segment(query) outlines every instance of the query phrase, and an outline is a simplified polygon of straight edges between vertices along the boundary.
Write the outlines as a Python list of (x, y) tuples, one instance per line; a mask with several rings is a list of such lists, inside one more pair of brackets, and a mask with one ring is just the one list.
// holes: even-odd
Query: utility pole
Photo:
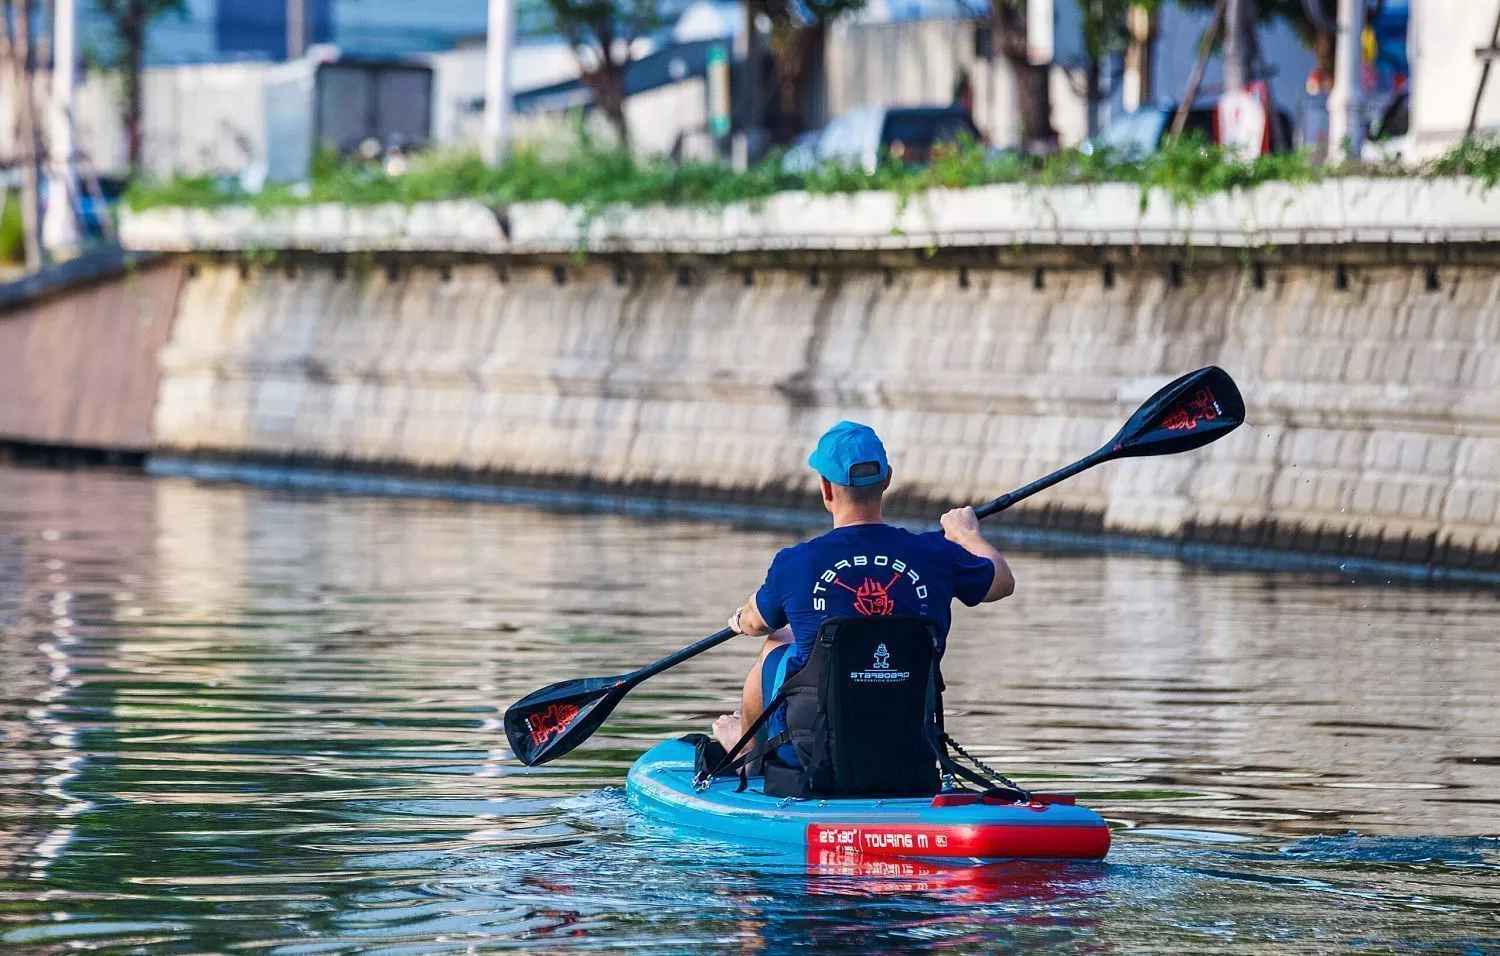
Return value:
[(1246, 0), (1228, 0), (1224, 20), (1224, 37), (1222, 49), (1223, 63), (1223, 85), (1225, 93), (1239, 93), (1249, 80), (1247, 66), (1248, 59), (1247, 38), (1245, 34), (1245, 12), (1248, 5)]
[(1481, 104), (1494, 62), (1500, 52), (1500, 13), (1498, 13), (1489, 46), (1475, 50), (1482, 63), (1480, 79), (1476, 90), (1465, 135), (1466, 140), (1474, 138), (1477, 129)]
[(481, 154), (487, 165), (498, 166), (504, 158), (510, 123), (510, 91), (508, 71), (514, 31), (514, 18), (511, 0), (489, 0), (486, 49), (484, 110), (481, 145)]
[(1331, 162), (1356, 160), (1359, 155), (1363, 131), (1361, 122), (1360, 87), (1363, 57), (1361, 43), (1364, 26), (1364, 0), (1339, 0), (1335, 52), (1334, 82), (1328, 98), (1329, 120), (1329, 158)]
[(1179, 106), (1171, 128), (1171, 137), (1174, 141), (1180, 138), (1183, 132), (1192, 107), (1196, 99), (1209, 58), (1211, 54), (1215, 38), (1225, 17), (1229, 0), (1217, 0), (1208, 25), (1200, 38), (1198, 52), (1189, 78), (1188, 85)]
[(288, 60), (301, 58), (306, 51), (307, 41), (307, 24), (305, 0), (286, 0), (286, 38), (287, 56)]
[(79, 195), (74, 164), (73, 107), (76, 54), (76, 0), (54, 0), (54, 19), (51, 49), (53, 65), (52, 80), (52, 109), (50, 119), (50, 159), (49, 194), (42, 224), (42, 240), (55, 257), (59, 251), (76, 248), (79, 243), (77, 220), (74, 214), (74, 199)]

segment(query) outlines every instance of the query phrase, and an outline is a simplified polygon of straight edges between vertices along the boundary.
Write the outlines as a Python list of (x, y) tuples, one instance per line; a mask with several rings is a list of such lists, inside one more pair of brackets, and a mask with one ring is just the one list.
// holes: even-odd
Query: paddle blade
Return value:
[(1221, 438), (1243, 423), (1245, 411), (1243, 400), (1232, 378), (1222, 369), (1211, 366), (1183, 376), (1163, 387), (1143, 404), (1105, 448), (1108, 458), (1153, 456), (1180, 453), (1200, 447)]
[(502, 722), (514, 754), (527, 766), (539, 765), (569, 752), (583, 742), (604, 722), (630, 686), (625, 677), (571, 679), (550, 685), (523, 698), (507, 709)]

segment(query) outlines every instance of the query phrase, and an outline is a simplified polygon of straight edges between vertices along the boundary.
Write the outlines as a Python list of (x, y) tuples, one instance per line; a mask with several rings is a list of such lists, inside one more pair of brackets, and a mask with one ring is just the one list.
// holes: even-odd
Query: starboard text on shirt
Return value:
[(980, 603), (988, 593), (996, 570), (988, 559), (974, 555), (937, 532), (917, 534), (885, 524), (846, 525), (778, 553), (755, 599), (757, 609), (771, 628), (790, 625), (796, 644), (786, 668), (789, 675), (807, 662), (820, 624), (828, 617), (856, 614), (865, 616), (918, 615), (932, 619), (938, 625), (940, 654), (951, 622), (950, 604), (955, 598), (970, 606)]

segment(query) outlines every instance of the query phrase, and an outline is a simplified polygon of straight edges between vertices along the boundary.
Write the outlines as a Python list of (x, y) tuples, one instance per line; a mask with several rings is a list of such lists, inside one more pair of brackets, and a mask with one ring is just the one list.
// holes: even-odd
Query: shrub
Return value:
[(25, 245), (21, 207), (15, 189), (7, 192), (3, 208), (0, 212), (0, 261), (11, 263), (25, 263)]
[(470, 152), (438, 151), (417, 155), (400, 172), (391, 172), (380, 163), (320, 156), (306, 184), (271, 184), (252, 194), (232, 178), (203, 176), (137, 182), (126, 196), (129, 207), (138, 210), (167, 206), (204, 207), (243, 204), (264, 210), (313, 203), (373, 204), (418, 202), (466, 198), (496, 206), (517, 202), (552, 200), (596, 213), (608, 207), (661, 205), (713, 208), (736, 202), (758, 202), (782, 191), (803, 190), (826, 195), (881, 189), (908, 196), (930, 188), (962, 188), (1004, 183), (1056, 186), (1115, 182), (1141, 186), (1143, 203), (1148, 190), (1159, 189), (1177, 204), (1191, 204), (1206, 196), (1270, 182), (1310, 183), (1326, 175), (1472, 176), (1488, 188), (1500, 181), (1500, 140), (1474, 140), (1417, 169), (1387, 165), (1372, 169), (1319, 167), (1306, 151), (1243, 159), (1201, 138), (1185, 137), (1143, 158), (1093, 151), (1066, 150), (1044, 159), (988, 150), (973, 142), (935, 150), (931, 164), (912, 167), (886, 156), (872, 173), (857, 165), (828, 163), (799, 174), (784, 172), (779, 155), (770, 157), (741, 174), (719, 164), (690, 161), (675, 164), (662, 157), (642, 159), (581, 137), (573, 143), (517, 148), (499, 168), (491, 168)]

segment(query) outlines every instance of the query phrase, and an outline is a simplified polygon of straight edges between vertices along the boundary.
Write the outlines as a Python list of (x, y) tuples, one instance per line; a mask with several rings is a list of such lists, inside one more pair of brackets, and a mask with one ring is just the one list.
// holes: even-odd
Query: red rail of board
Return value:
[(1048, 826), (993, 824), (965, 826), (941, 825), (845, 824), (815, 824), (807, 826), (806, 841), (809, 848), (837, 850), (875, 856), (898, 857), (1071, 860), (1099, 860), (1106, 855), (1110, 845), (1110, 833), (1107, 826)]

